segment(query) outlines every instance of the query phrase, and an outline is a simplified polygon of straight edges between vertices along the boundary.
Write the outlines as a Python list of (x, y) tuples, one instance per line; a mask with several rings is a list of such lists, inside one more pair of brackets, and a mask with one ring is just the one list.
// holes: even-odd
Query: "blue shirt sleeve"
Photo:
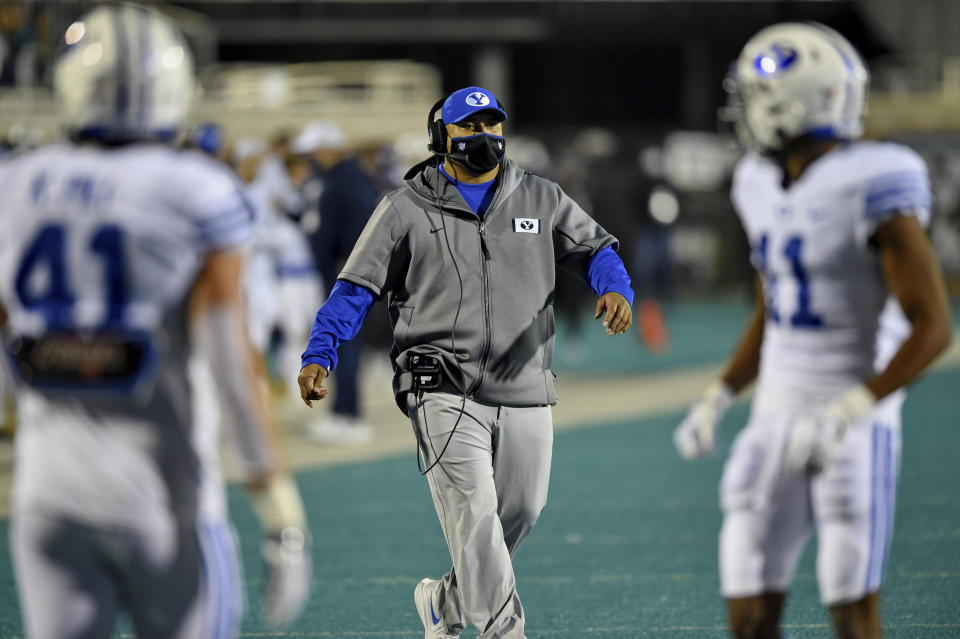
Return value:
[(587, 267), (586, 280), (593, 291), (598, 295), (603, 295), (609, 292), (616, 292), (622, 295), (632, 307), (634, 298), (634, 292), (631, 287), (631, 280), (621, 259), (611, 246), (607, 246), (593, 255)]
[(361, 286), (339, 279), (334, 286), (327, 300), (318, 311), (311, 332), (308, 345), (301, 358), (302, 367), (308, 364), (318, 364), (330, 371), (334, 370), (338, 364), (337, 350), (340, 344), (355, 337), (376, 299), (371, 291)]

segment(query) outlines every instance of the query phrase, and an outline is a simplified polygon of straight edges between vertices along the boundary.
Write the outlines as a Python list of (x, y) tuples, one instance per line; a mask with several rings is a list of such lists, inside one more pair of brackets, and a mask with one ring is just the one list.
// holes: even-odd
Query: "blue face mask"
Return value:
[(450, 155), (453, 160), (470, 174), (476, 176), (492, 171), (504, 158), (506, 142), (504, 137), (485, 133), (465, 137), (451, 138), (451, 150)]

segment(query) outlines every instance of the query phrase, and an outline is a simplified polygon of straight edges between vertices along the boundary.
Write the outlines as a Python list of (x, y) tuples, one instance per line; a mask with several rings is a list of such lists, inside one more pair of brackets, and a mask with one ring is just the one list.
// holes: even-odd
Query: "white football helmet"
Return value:
[(787, 143), (802, 136), (842, 139), (854, 139), (862, 136), (869, 75), (868, 70), (860, 54), (841, 34), (823, 25), (811, 23), (781, 23), (763, 29), (747, 42), (736, 62), (727, 88), (734, 93), (731, 105), (738, 135), (745, 146), (761, 152), (773, 152), (783, 149)]
[(65, 33), (66, 49), (57, 60), (54, 71), (54, 87), (59, 103), (63, 124), (69, 134), (108, 140), (169, 140), (175, 137), (184, 122), (194, 88), (194, 68), (192, 54), (180, 30), (170, 19), (155, 11), (131, 4), (99, 6), (70, 26)]

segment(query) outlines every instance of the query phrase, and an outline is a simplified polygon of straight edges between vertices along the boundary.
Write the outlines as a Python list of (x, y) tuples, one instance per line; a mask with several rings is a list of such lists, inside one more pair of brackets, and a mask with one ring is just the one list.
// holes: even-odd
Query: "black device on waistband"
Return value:
[(419, 354), (412, 354), (408, 360), (408, 364), (412, 377), (413, 392), (419, 392), (425, 390), (433, 390), (440, 386), (442, 373), (440, 365), (440, 360), (436, 357)]

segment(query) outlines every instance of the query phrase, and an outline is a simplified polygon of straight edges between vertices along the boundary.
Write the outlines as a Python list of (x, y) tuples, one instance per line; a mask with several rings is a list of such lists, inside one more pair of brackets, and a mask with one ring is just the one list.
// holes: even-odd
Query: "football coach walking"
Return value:
[(316, 318), (298, 381), (304, 402), (325, 398), (324, 380), (337, 365), (337, 345), (354, 337), (374, 301), (385, 298), (393, 328), (394, 391), (399, 406), (412, 421), (433, 499), (454, 565), (440, 580), (423, 579), (413, 595), (428, 638), (456, 637), (472, 623), (484, 638), (524, 638), (524, 615), (510, 559), (533, 526), (546, 501), (553, 442), (551, 407), (557, 401), (551, 364), (554, 340), (553, 299), (557, 264), (581, 277), (599, 297), (595, 312), (609, 335), (623, 334), (632, 324), (630, 280), (615, 250), (618, 243), (553, 182), (525, 171), (507, 157), (503, 125), (508, 116), (490, 90), (468, 86), (434, 105), (428, 117), (429, 148), (434, 156), (411, 169), (403, 186), (385, 197), (372, 216)]

